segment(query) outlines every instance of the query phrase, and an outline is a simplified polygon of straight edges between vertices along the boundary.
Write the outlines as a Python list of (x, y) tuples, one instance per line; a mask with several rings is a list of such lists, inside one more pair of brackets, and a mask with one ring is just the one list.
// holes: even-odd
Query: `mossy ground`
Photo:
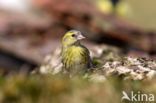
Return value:
[[(126, 80), (126, 81), (122, 79), (122, 76), (114, 76), (110, 77), (104, 82), (98, 83), (92, 82), (86, 79), (80, 77), (76, 77), (70, 78), (60, 75), (54, 75), (56, 76), (48, 75), (32, 75), (14, 74), (15, 75), (1, 76), (0, 79), (0, 103), (121, 103), (122, 91), (127, 91), (125, 92), (129, 93), (133, 91), (137, 93), (139, 91), (143, 93), (152, 93), (156, 95), (156, 77), (151, 80), (144, 80), (140, 81)], [(123, 103), (130, 103), (127, 101), (123, 101)]]

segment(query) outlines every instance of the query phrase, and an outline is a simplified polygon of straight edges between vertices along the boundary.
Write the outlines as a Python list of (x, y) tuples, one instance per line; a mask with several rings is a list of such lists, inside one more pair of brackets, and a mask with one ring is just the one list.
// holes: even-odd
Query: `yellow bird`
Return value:
[(81, 33), (80, 31), (75, 30), (71, 30), (67, 32), (64, 36), (62, 40), (62, 54), (61, 52), (63, 67), (67, 73), (71, 74), (72, 75), (79, 74), (83, 74), (92, 66), (91, 61), (89, 50), (84, 46), (80, 44), (80, 40), (84, 39), (85, 38)]

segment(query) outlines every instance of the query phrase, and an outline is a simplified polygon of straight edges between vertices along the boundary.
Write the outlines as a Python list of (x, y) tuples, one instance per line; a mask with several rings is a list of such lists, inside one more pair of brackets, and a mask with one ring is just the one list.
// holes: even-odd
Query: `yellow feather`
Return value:
[[(66, 33), (62, 40), (62, 60), (65, 71), (66, 70), (71, 73), (78, 73), (82, 72), (81, 73), (86, 71), (90, 66), (90, 58), (88, 49), (81, 45), (79, 40), (78, 37), (82, 34), (78, 31), (73, 30), (75, 31), (70, 31)], [(74, 34), (75, 36), (72, 35)]]

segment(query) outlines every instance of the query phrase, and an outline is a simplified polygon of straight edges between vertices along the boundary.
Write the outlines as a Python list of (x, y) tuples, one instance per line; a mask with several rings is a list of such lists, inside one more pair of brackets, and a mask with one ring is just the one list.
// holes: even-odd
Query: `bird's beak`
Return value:
[(78, 35), (77, 39), (79, 40), (84, 39), (86, 38), (82, 35)]

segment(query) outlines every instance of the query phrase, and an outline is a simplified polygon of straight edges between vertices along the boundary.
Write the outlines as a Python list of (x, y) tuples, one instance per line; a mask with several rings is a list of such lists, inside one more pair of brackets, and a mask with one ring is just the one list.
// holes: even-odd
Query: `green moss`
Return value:
[[(133, 91), (137, 93), (139, 91), (143, 93), (151, 93), (156, 93), (155, 84), (156, 78), (155, 78), (151, 80), (141, 81), (123, 80), (122, 75), (121, 77), (116, 75), (113, 76), (107, 79), (105, 82), (101, 83), (94, 83), (82, 78), (83, 77), (77, 77), (69, 78), (64, 76), (58, 75), (54, 76), (46, 75), (33, 75), (29, 76), (19, 75), (11, 75), (4, 77), (0, 77), (0, 103), (51, 103), (52, 101), (55, 103), (65, 103), (63, 102), (71, 103), (75, 103), (75, 101), (79, 103), (109, 103), (107, 102), (115, 103), (119, 103), (121, 102), (122, 92), (124, 90), (129, 93), (131, 91)], [(113, 101), (112, 99), (113, 96)]]
[(113, 51), (109, 49), (108, 50), (104, 50), (102, 54), (104, 55), (108, 55)]
[(93, 59), (92, 62), (93, 65), (96, 66), (101, 64), (101, 62), (97, 59)]
[(109, 62), (113, 62), (114, 61), (113, 58), (109, 58), (108, 60)]

